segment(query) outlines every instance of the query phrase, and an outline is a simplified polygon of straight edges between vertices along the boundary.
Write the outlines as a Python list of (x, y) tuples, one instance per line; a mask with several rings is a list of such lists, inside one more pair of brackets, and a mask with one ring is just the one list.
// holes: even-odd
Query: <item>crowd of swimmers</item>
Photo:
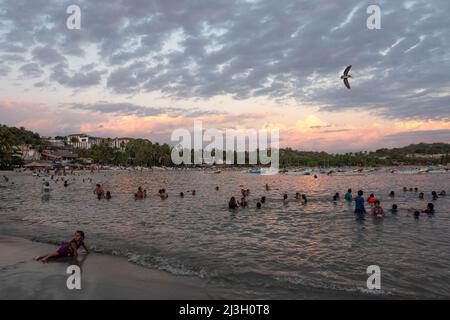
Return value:
[[(366, 201), (371, 207), (371, 215), (378, 217), (382, 217), (386, 215), (381, 205), (381, 203), (372, 192), (367, 199), (363, 197), (364, 192), (361, 190), (359, 190), (354, 200), (355, 202), (355, 214), (361, 215), (366, 213), (365, 204)], [(427, 205), (425, 209), (407, 208), (408, 212), (413, 212), (414, 217), (418, 218), (422, 212), (430, 216), (434, 215), (435, 211), (434, 204), (430, 202)], [(445, 190), (442, 190), (438, 195), (436, 191), (432, 191), (431, 193), (433, 201), (437, 200), (439, 196), (445, 196), (446, 194)], [(348, 188), (348, 192), (344, 196), (345, 200), (351, 202), (353, 201), (352, 190)], [(398, 205), (394, 203), (389, 211), (392, 215), (398, 213)], [(418, 198), (424, 201), (424, 193), (420, 191)], [(392, 190), (389, 194), (389, 197), (394, 198), (396, 193)], [(418, 188), (410, 188), (409, 191), (414, 191), (418, 193)], [(408, 188), (404, 187), (404, 192), (408, 192)], [(332, 199), (336, 201), (336, 196)]]
[(94, 189), (94, 193), (97, 197), (98, 200), (104, 199), (109, 200), (112, 198), (110, 190), (105, 192), (105, 191), (101, 185), (102, 184), (96, 184), (96, 188)]
[[(248, 198), (250, 195), (250, 189), (241, 189), (241, 196), (240, 201), (237, 201), (235, 196), (234, 198), (234, 196), (229, 199), (228, 205), (229, 209), (233, 210), (237, 209), (241, 207), (243, 208), (248, 207), (249, 203)], [(307, 203), (307, 199), (305, 194), (300, 194), (298, 191), (295, 196), (295, 199), (302, 202), (302, 204), (306, 204)], [(261, 209), (262, 205), (266, 203), (266, 196), (262, 196), (258, 202), (257, 200), (256, 207), (257, 209)], [(287, 194), (285, 193), (282, 200), (285, 205), (289, 204), (289, 199)], [(271, 190), (268, 184), (266, 184), (265, 187), (266, 191), (267, 191)]]
[[(370, 207), (370, 214), (375, 217), (381, 217), (385, 216), (385, 212), (381, 205), (381, 201), (377, 199), (374, 193), (370, 193), (368, 197), (364, 199), (364, 191), (359, 190), (356, 197), (353, 198), (352, 189), (348, 189), (344, 196), (344, 200), (350, 203), (355, 202), (355, 214), (359, 215), (363, 215), (367, 213), (365, 205), (366, 201)], [(234, 196), (229, 200), (228, 205), (229, 209), (233, 210), (248, 207), (249, 203), (248, 198), (250, 194), (250, 189), (241, 189), (242, 198), (238, 202)], [(424, 209), (410, 208), (407, 209), (408, 212), (412, 212), (417, 219), (422, 213), (431, 216), (435, 214), (434, 204), (430, 202)], [(295, 199), (303, 204), (307, 204), (307, 196), (296, 191)], [(433, 201), (436, 201), (439, 197), (446, 196), (446, 191), (442, 190), (439, 194), (435, 191), (432, 191), (431, 194)], [(409, 189), (405, 187), (403, 191), (414, 191), (418, 193), (418, 198), (423, 200), (425, 196), (424, 192), (419, 192), (418, 188), (411, 188)], [(267, 201), (264, 195), (256, 204), (256, 209), (261, 209), (263, 204)], [(394, 205), (387, 211), (392, 214), (397, 214), (399, 209), (398, 204), (392, 204)], [(336, 205), (340, 199), (340, 193), (338, 192), (333, 195), (332, 200)], [(289, 199), (288, 194), (284, 193), (282, 197), (282, 204), (289, 204)], [(388, 197), (395, 198), (395, 192), (391, 191)], [(267, 184), (265, 187), (266, 191), (271, 190)]]
[[(385, 216), (385, 212), (381, 205), (380, 200), (376, 198), (374, 193), (370, 193), (367, 198), (363, 198), (364, 192), (359, 190), (356, 197), (353, 198), (352, 189), (348, 189), (344, 196), (344, 200), (349, 203), (355, 202), (355, 213), (359, 215), (367, 213), (365, 203), (369, 204), (371, 209), (370, 214), (377, 217), (381, 217)], [(234, 196), (230, 198), (228, 205), (229, 209), (234, 210), (241, 208), (245, 208), (249, 206), (249, 198), (251, 193), (250, 189), (241, 189), (241, 195), (239, 201)], [(430, 202), (424, 209), (411, 208), (407, 208), (408, 212), (412, 212), (416, 218), (424, 213), (432, 216), (435, 212), (434, 204)], [(105, 192), (101, 184), (97, 184), (93, 192), (99, 200), (102, 199), (110, 200), (112, 198), (110, 190)], [(404, 187), (403, 192), (413, 192), (417, 194), (418, 199), (424, 200), (426, 195), (417, 188), (410, 188)], [(147, 190), (139, 186), (137, 192), (133, 194), (135, 199), (142, 199), (147, 198)], [(306, 194), (295, 192), (295, 200), (305, 206), (308, 202)], [(43, 197), (49, 197), (50, 191), (50, 184), (47, 180), (42, 186)], [(446, 191), (444, 189), (439, 193), (432, 191), (431, 194), (432, 200), (435, 201), (440, 197), (446, 196)], [(164, 188), (159, 190), (155, 195), (163, 200), (168, 198), (168, 192)], [(266, 202), (266, 197), (262, 196), (256, 203), (256, 208), (260, 210)], [(286, 205), (290, 202), (287, 192), (282, 195), (282, 203)], [(333, 203), (337, 204), (341, 197), (338, 191), (332, 197)], [(393, 204), (389, 212), (396, 215), (399, 209), (397, 204)], [(396, 196), (395, 191), (390, 191), (389, 196), (392, 200)], [(196, 189), (188, 191), (192, 196), (196, 196)], [(67, 181), (62, 178), (65, 188), (69, 185)], [(267, 183), (264, 189), (269, 192), (270, 188)], [(184, 192), (180, 192), (180, 198), (184, 197)], [(214, 190), (219, 191), (219, 186), (216, 186)], [(6, 182), (8, 178), (4, 176)], [(91, 178), (88, 179), (92, 182)]]

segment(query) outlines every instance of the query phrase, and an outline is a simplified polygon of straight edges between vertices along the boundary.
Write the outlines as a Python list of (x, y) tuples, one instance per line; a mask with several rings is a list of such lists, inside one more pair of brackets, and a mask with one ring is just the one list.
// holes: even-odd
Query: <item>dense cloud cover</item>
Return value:
[[(236, 99), (255, 97), (267, 97), (276, 101), (293, 98), (303, 105), (311, 105), (332, 112), (353, 109), (371, 110), (376, 114), (395, 119), (450, 119), (450, 2), (446, 0), (416, 1), (375, 1), (381, 7), (382, 15), (381, 30), (369, 30), (366, 26), (367, 14), (366, 9), (373, 1), (344, 0), (340, 1), (319, 1), (169, 0), (97, 0), (93, 1), (81, 0), (0, 0), (0, 76), (6, 77), (16, 70), (21, 77), (35, 80), (35, 86), (41, 87), (46, 83), (53, 83), (70, 88), (106, 87), (111, 93), (128, 94), (139, 92), (160, 92), (175, 99), (194, 98), (205, 99), (226, 94)], [(78, 109), (102, 108), (107, 112), (127, 113), (147, 115), (160, 112), (155, 109), (132, 105), (108, 103), (92, 106), (81, 103), (69, 107)], [(81, 6), (81, 30), (67, 30), (66, 25), (66, 9), (71, 3)], [(353, 64), (352, 91), (343, 90), (339, 75), (348, 64)], [(174, 113), (181, 111), (168, 109)]]

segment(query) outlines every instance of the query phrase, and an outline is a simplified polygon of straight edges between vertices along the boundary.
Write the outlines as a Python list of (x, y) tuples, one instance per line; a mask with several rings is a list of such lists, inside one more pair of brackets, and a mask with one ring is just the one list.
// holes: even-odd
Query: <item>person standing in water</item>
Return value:
[(239, 206), (239, 205), (235, 199), (235, 197), (231, 197), (231, 198), (228, 204), (229, 209), (232, 209), (233, 210), (238, 208)]
[(94, 189), (94, 194), (96, 194), (96, 195), (99, 200), (103, 198), (104, 198), (105, 194), (105, 192), (103, 188), (102, 188), (100, 184), (97, 184), (96, 187), (95, 191)]
[(352, 189), (348, 189), (347, 193), (344, 195), (344, 199), (349, 202), (351, 202), (353, 198), (352, 193)]
[(42, 193), (43, 191), (42, 198), (44, 200), (49, 200), (50, 196), (50, 184), (48, 181), (44, 183), (42, 187)]
[(375, 204), (376, 200), (376, 199), (373, 193), (367, 198), (367, 202), (370, 204)]
[(364, 204), (365, 200), (363, 196), (363, 191), (361, 190), (358, 191), (358, 195), (355, 199), (355, 213), (358, 214), (365, 214), (366, 212)]
[(134, 195), (136, 199), (143, 199), (144, 197), (144, 192), (142, 191), (142, 187), (140, 186), (139, 185), (138, 190)]
[(372, 215), (376, 217), (383, 217), (385, 215), (384, 211), (380, 205), (380, 201), (378, 200), (376, 200), (372, 209)]

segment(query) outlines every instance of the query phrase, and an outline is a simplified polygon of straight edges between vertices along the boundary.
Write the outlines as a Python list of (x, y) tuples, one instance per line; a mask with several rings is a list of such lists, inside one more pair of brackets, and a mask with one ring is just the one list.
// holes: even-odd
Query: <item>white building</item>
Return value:
[(117, 148), (123, 150), (124, 150), (127, 144), (134, 140), (133, 138), (119, 138), (115, 137), (117, 138), (111, 139), (109, 143), (112, 148)]
[(96, 137), (92, 137), (85, 134), (72, 134), (68, 136), (67, 135), (66, 140), (67, 144), (70, 145), (75, 148), (80, 149), (89, 149), (94, 145), (100, 144), (104, 142), (105, 139)]
[(66, 140), (67, 144), (75, 148), (80, 149), (88, 149), (92, 148), (92, 146), (104, 143), (109, 145), (110, 147), (117, 148), (123, 150), (125, 149), (126, 145), (130, 142), (134, 140), (133, 138), (113, 138), (115, 139), (107, 138), (93, 137), (85, 134), (72, 134), (68, 136), (67, 135)]
[(40, 154), (33, 146), (29, 145), (20, 145), (15, 147), (16, 151), (24, 161), (36, 161), (40, 160), (41, 155)]

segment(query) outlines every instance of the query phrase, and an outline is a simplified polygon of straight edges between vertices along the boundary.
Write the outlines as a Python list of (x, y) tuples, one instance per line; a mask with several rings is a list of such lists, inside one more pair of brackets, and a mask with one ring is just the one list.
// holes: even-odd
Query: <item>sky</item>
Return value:
[[(244, 130), (280, 129), (281, 147), (338, 153), (396, 147), (421, 142), (450, 142), (450, 2), (446, 0), (415, 1), (299, 0), (276, 1), (272, 0), (154, 0), (0, 0), (0, 125), (21, 126), (47, 136), (83, 133), (103, 137), (140, 137), (168, 144), (174, 129), (185, 128), (192, 131), (194, 120), (201, 120), (205, 128)], [(381, 10), (381, 30), (367, 29), (368, 5), (378, 5)], [(77, 4), (81, 10), (81, 29), (68, 29), (66, 8)], [(339, 77), (347, 65), (352, 65), (351, 90), (346, 89)]]

